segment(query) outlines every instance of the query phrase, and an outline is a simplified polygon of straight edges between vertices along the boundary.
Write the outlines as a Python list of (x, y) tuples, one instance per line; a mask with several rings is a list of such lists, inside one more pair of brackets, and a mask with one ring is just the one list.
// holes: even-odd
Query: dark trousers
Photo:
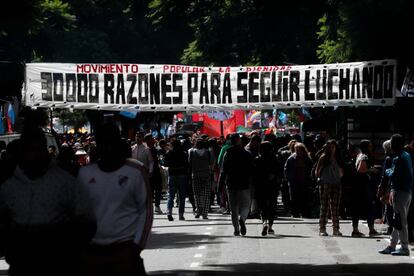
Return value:
[(85, 254), (85, 267), (83, 275), (88, 276), (137, 276), (146, 275), (144, 265), (136, 246), (133, 242), (130, 241), (117, 244), (109, 245), (91, 245)]
[(277, 197), (275, 196), (270, 195), (268, 196), (261, 196), (257, 197), (257, 199), (260, 210), (262, 221), (263, 222), (268, 221), (268, 223), (271, 227), (273, 225), (275, 216), (275, 206), (277, 202)]
[(220, 207), (228, 209), (229, 207), (228, 193), (227, 190), (225, 183), (225, 178), (224, 173), (221, 172), (219, 178), (218, 188), (220, 195)]
[(77, 276), (81, 275), (81, 264), (80, 255), (67, 255), (63, 257), (42, 255), (37, 256), (30, 259), (13, 261), (14, 262), (9, 263), (10, 266), (8, 271), (8, 275), (13, 276), (41, 275), (44, 276), (53, 276), (57, 275), (62, 276)]
[(362, 217), (366, 217), (367, 222), (369, 227), (374, 227), (375, 212), (374, 205), (374, 200), (372, 192), (370, 188), (370, 181), (368, 177), (364, 175), (358, 175), (356, 176), (355, 183), (356, 184), (353, 188), (353, 193), (352, 191), (353, 196), (352, 213), (352, 223), (353, 227), (357, 227), (359, 221)]
[(187, 189), (188, 181), (188, 179), (186, 175), (170, 175), (169, 178), (168, 189), (169, 187), (169, 196), (167, 204), (168, 213), (172, 215), (172, 210), (174, 205), (174, 201), (176, 193), (178, 192), (179, 198), (179, 214), (183, 214), (185, 210), (185, 201)]
[(150, 179), (150, 183), (154, 199), (154, 201), (155, 207), (159, 207), (160, 205), (162, 190), (162, 188), (161, 177), (153, 177), (151, 178)]
[(299, 216), (299, 213), (300, 214), (305, 217), (309, 215), (307, 188), (303, 185), (299, 186), (300, 185), (291, 185), (290, 188), (290, 205), (291, 211), (293, 216)]
[(280, 188), (281, 192), (282, 199), (283, 205), (285, 209), (286, 212), (291, 212), (291, 208), (290, 191), (288, 182), (286, 179), (282, 179)]

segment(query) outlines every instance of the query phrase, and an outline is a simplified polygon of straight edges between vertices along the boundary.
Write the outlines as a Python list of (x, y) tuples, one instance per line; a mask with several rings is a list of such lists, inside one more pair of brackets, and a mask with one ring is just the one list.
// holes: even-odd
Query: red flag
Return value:
[(203, 122), (204, 116), (205, 118), (204, 113), (196, 113), (192, 115), (192, 121), (195, 122)]
[(244, 128), (245, 124), (245, 114), (246, 114), (245, 110), (236, 110), (234, 111), (235, 123), (236, 127), (239, 126), (243, 126)]
[(207, 116), (203, 116), (204, 118), (203, 126), (201, 130), (202, 135), (203, 134), (206, 134), (212, 137), (217, 137), (221, 136), (221, 130), (220, 121), (212, 119)]
[(236, 132), (236, 116), (233, 116), (233, 117), (227, 120), (223, 121), (223, 131), (224, 136), (227, 136), (228, 134)]
[(180, 113), (182, 112), (178, 113), (177, 114), (177, 119), (179, 119), (183, 120), (184, 118), (184, 113)]

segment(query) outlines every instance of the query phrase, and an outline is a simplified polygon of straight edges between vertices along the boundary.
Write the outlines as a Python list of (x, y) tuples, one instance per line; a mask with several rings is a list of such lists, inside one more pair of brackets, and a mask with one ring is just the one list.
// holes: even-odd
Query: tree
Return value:
[(320, 42), (317, 54), (321, 62), (340, 62), (360, 60), (368, 60), (390, 58), (396, 58), (404, 63), (413, 64), (414, 57), (411, 45), (407, 39), (414, 27), (414, 22), (411, 17), (414, 11), (414, 2), (401, 0), (390, 1), (382, 0), (362, 0), (358, 1), (330, 0), (326, 14), (319, 21), (320, 28), (318, 34)]
[(310, 1), (300, 0), (284, 2), (276, 1), (260, 1), (248, 0), (244, 1), (229, 0), (225, 1), (194, 1), (189, 10), (190, 22), (194, 32), (194, 38), (184, 51), (181, 59), (182, 63), (223, 66), (230, 65), (236, 66), (243, 65), (298, 63), (311, 63), (317, 61), (315, 51), (318, 44), (316, 33), (318, 20), (324, 12), (324, 1)]
[(4, 60), (30, 61), (35, 60), (42, 60), (44, 56), (51, 59), (61, 43), (62, 36), (74, 29), (75, 17), (70, 12), (70, 5), (60, 0), (33, 0), (25, 1), (17, 0), (15, 1), (9, 1), (10, 7), (2, 9), (0, 16), (0, 57)]
[(57, 116), (60, 120), (63, 126), (70, 126), (74, 128), (75, 133), (76, 133), (89, 121), (84, 111), (80, 110), (75, 110), (71, 111), (66, 109), (62, 109), (57, 112)]

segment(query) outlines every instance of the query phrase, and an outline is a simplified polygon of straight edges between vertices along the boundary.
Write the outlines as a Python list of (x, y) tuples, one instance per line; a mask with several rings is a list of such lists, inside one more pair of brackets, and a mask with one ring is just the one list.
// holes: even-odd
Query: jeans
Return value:
[(395, 247), (400, 239), (401, 243), (401, 247), (404, 249), (408, 249), (408, 234), (407, 217), (410, 204), (411, 200), (411, 192), (397, 191), (394, 194), (393, 204), (394, 212), (400, 215), (402, 228), (401, 230), (396, 230), (395, 226), (391, 235), (391, 246)]
[(251, 193), (249, 189), (244, 189), (246, 190), (228, 190), (228, 195), (230, 208), (231, 212), (232, 222), (235, 231), (239, 231), (239, 217), (240, 215), (240, 219), (244, 222), (247, 218), (249, 213), (251, 201)]
[(168, 212), (168, 214), (171, 214), (173, 209), (175, 196), (178, 190), (179, 198), (179, 214), (183, 214), (185, 210), (186, 189), (188, 177), (185, 175), (172, 175), (170, 176), (169, 177), (168, 186), (168, 190), (169, 194), (167, 206)]

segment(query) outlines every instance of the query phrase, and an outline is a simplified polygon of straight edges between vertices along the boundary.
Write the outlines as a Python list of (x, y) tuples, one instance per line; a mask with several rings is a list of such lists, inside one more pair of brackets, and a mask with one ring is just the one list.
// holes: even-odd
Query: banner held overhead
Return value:
[(174, 65), (114, 64), (72, 64), (50, 63), (26, 63), (26, 77), (24, 90), (25, 102), (27, 106), (85, 109), (157, 111), (190, 111), (236, 109), (265, 109), (326, 106), (394, 105), (396, 85), (396, 60), (380, 60), (375, 61), (314, 65), (280, 66), (224, 67), (205, 67)]

